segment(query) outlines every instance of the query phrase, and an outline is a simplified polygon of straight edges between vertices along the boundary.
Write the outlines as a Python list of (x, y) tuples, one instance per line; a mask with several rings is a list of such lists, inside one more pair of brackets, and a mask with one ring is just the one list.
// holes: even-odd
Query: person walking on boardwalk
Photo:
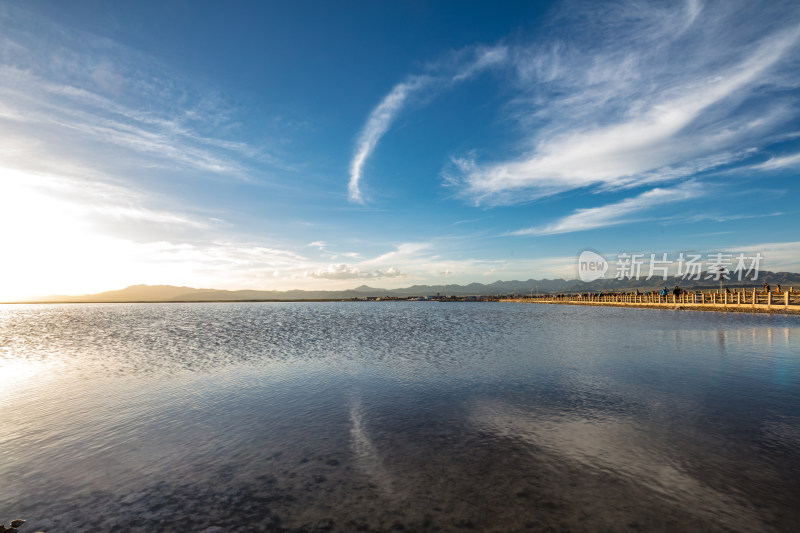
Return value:
[(766, 281), (764, 284), (764, 289), (765, 293), (769, 293), (770, 291), (770, 286)]
[(777, 284), (776, 289), (776, 293), (781, 293), (781, 288), (780, 284)]

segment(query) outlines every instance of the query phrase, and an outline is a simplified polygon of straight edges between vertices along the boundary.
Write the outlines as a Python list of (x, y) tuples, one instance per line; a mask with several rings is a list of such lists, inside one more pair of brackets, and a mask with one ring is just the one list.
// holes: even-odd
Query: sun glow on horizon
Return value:
[(4, 259), (0, 264), (0, 301), (10, 301), (57, 294), (84, 294), (120, 288), (120, 283), (150, 278), (147, 264), (141, 260), (141, 244), (103, 234), (103, 228), (94, 227), (86, 218), (81, 206), (55, 195), (53, 188), (63, 184), (58, 177), (40, 175), (7, 168), (0, 168), (0, 222)]

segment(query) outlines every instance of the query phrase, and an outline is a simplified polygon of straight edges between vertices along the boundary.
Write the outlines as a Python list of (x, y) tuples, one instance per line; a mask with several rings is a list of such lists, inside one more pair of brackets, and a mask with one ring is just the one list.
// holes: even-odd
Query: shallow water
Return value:
[(21, 531), (200, 531), (215, 525), (229, 531), (721, 531), (796, 531), (800, 525), (800, 324), (798, 317), (496, 303), (329, 303), (41, 305), (0, 308), (0, 524), (21, 516), (29, 521)]

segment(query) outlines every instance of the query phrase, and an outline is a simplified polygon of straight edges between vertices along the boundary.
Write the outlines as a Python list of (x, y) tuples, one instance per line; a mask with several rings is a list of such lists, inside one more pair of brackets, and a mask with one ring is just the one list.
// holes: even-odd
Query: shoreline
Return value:
[(755, 314), (783, 314), (796, 316), (800, 315), (800, 309), (793, 307), (788, 308), (775, 306), (755, 306), (744, 304), (740, 305), (732, 304), (726, 305), (722, 304), (660, 303), (640, 303), (587, 301), (587, 302), (570, 301), (548, 300), (538, 301), (530, 299), (501, 299), (502, 302), (537, 304), (546, 305), (567, 305), (628, 308), (672, 310), (688, 311), (748, 313)]

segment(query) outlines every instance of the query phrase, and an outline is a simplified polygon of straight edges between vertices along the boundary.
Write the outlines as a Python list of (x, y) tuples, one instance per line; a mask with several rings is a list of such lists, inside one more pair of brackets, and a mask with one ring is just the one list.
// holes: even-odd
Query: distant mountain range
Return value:
[[(135, 285), (120, 290), (80, 296), (51, 296), (25, 300), (32, 303), (50, 302), (59, 303), (82, 302), (180, 302), (215, 301), (286, 301), (309, 300), (335, 300), (372, 297), (451, 296), (524, 295), (535, 293), (557, 293), (636, 290), (645, 291), (678, 285), (684, 288), (713, 288), (721, 286), (717, 280), (684, 280), (679, 277), (674, 277), (665, 281), (660, 278), (636, 281), (611, 279), (602, 279), (591, 282), (583, 282), (579, 280), (550, 279), (519, 281), (499, 281), (489, 284), (472, 283), (467, 285), (415, 285), (407, 288), (391, 289), (374, 288), (364, 285), (349, 290), (333, 291), (307, 291), (301, 290), (279, 291), (200, 289), (166, 285)], [(752, 287), (761, 287), (765, 281), (774, 287), (777, 283), (786, 288), (792, 286), (800, 290), (800, 273), (761, 271), (756, 281), (739, 282), (735, 280), (724, 281), (723, 285), (731, 288)]]

